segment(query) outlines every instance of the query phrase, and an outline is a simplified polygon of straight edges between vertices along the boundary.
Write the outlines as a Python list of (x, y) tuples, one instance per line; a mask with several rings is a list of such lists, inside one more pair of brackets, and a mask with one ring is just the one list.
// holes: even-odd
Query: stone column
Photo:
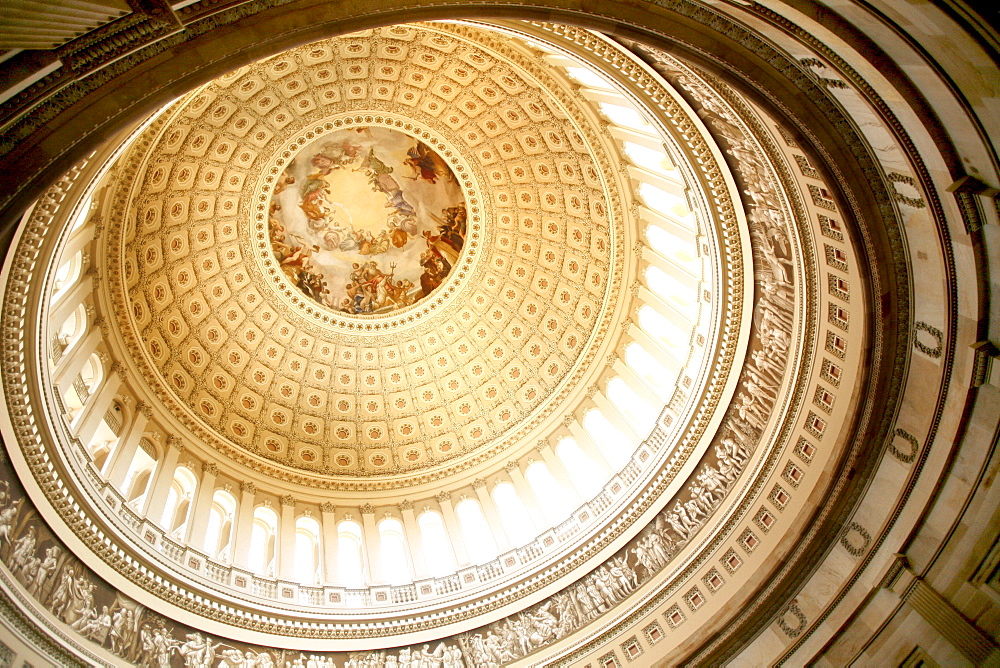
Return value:
[[(71, 260), (77, 251), (83, 251), (82, 256), (82, 268), (87, 267), (87, 260), (88, 252), (86, 248), (94, 239), (94, 228), (85, 224), (72, 232), (66, 244), (60, 251), (61, 255), (60, 258), (65, 262)], [(84, 270), (82, 270), (79, 280), (83, 280), (84, 276)]]
[(547, 440), (542, 439), (536, 445), (536, 450), (557, 482), (562, 488), (562, 492), (570, 496), (572, 500), (573, 505), (578, 505), (581, 501), (581, 497), (579, 493), (563, 463), (553, 451)]
[(93, 291), (93, 282), (88, 276), (81, 276), (78, 282), (63, 295), (52, 307), (48, 315), (48, 319), (50, 332), (58, 330)]
[(680, 360), (675, 357), (675, 353), (668, 348), (664, 342), (649, 335), (640, 327), (636, 324), (632, 324), (629, 328), (628, 332), (630, 337), (643, 348), (652, 355), (670, 372), (674, 374), (675, 382), (681, 366)]
[(102, 339), (101, 328), (95, 324), (63, 356), (53, 370), (53, 385), (61, 395), (72, 383), (90, 357), (96, 350)]
[(125, 479), (137, 448), (152, 414), (150, 407), (142, 402), (138, 402), (131, 422), (112, 453), (108, 457), (102, 471), (111, 485), (120, 489)]
[(632, 442), (617, 444), (617, 447), (625, 448), (630, 457), (639, 443), (647, 435), (639, 435), (637, 431), (632, 427), (624, 416), (620, 413), (619, 409), (610, 402), (602, 392), (596, 392), (592, 399), (600, 411), (605, 417), (620, 433), (624, 440), (632, 436), (634, 440)]
[(505, 465), (505, 470), (510, 478), (520, 499), (533, 523), (536, 534), (548, 528), (548, 523), (541, 512), (537, 499), (523, 475), (517, 462), (511, 461)]
[(160, 524), (168, 493), (176, 470), (179, 457), (185, 448), (180, 438), (174, 435), (169, 435), (166, 440), (167, 445), (163, 456), (156, 469), (142, 508), (142, 515), (146, 516), (151, 512), (154, 516), (150, 519), (155, 523)]
[(490, 494), (487, 489), (485, 479), (479, 478), (473, 481), (472, 485), (475, 492), (481, 508), (489, 524), (496, 543), (498, 548), (499, 553), (506, 552), (510, 547), (510, 542), (505, 532), (497, 509)]
[(338, 551), (339, 543), (334, 503), (325, 502), (320, 505), (322, 534), (322, 546), (324, 562), (324, 584), (333, 584), (337, 582), (338, 572)]
[(215, 488), (215, 484), (219, 469), (215, 462), (207, 462), (202, 465), (202, 476), (196, 494), (190, 521), (186, 531), (186, 543), (200, 550), (207, 552), (205, 541)]
[(650, 407), (654, 413), (658, 414), (666, 402), (656, 394), (656, 390), (649, 381), (639, 375), (621, 359), (616, 359), (612, 367), (614, 371), (636, 395)]
[(360, 508), (362, 519), (363, 537), (365, 548), (365, 561), (369, 577), (368, 584), (381, 584), (385, 582), (381, 566), (378, 532), (374, 514), (375, 510), (371, 504), (365, 503)]
[(440, 492), (436, 498), (440, 505), (445, 524), (452, 546), (459, 567), (467, 566), (471, 563), (458, 519), (453, 507), (450, 496), (447, 492)]
[(573, 439), (581, 449), (591, 460), (599, 471), (603, 480), (607, 480), (612, 475), (612, 467), (599, 447), (594, 441), (588, 432), (584, 429), (580, 423), (573, 419), (566, 425)]
[(429, 577), (418, 523), (416, 521), (412, 502), (403, 499), (399, 506), (405, 533), (407, 546), (410, 553), (415, 580), (425, 579)]
[(116, 361), (109, 369), (96, 392), (90, 396), (76, 422), (78, 426), (75, 429), (77, 437), (84, 447), (89, 446), (97, 432), (106, 414), (123, 383), (124, 373), (124, 366)]
[(920, 576), (910, 569), (907, 559), (902, 553), (896, 555), (881, 583), (883, 587), (897, 594), (902, 600), (916, 611), (946, 640), (952, 645), (974, 665), (992, 665), (1000, 656), (1000, 649), (993, 639), (965, 617), (955, 607)]
[(295, 522), (295, 498), (291, 495), (284, 495), (280, 497), (281, 511), (277, 560), (278, 566), (277, 571), (279, 579), (288, 580), (295, 580), (294, 564), (295, 538), (296, 533)]
[(236, 567), (249, 570), (249, 562), (255, 505), (256, 487), (254, 483), (245, 480), (240, 486), (241, 496), (234, 528), (235, 533), (233, 541), (233, 563)]
[(682, 332), (688, 332), (694, 323), (688, 318), (686, 314), (682, 313), (677, 306), (662, 298), (644, 286), (641, 286), (638, 291), (638, 296), (641, 304), (649, 305), (660, 315), (669, 321)]
[(663, 255), (648, 246), (642, 248), (641, 258), (650, 265), (657, 267), (685, 288), (697, 295), (698, 279), (685, 267), (680, 265), (671, 258)]

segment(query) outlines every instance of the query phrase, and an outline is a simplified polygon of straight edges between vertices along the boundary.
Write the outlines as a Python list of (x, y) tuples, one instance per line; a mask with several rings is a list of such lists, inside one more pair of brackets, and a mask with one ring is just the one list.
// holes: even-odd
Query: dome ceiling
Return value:
[[(159, 582), (184, 582), (189, 614), (260, 633), (260, 643), (296, 633), (297, 619), (309, 619), (317, 639), (358, 639), (366, 633), (402, 638), (547, 607), (550, 587), (597, 576), (618, 561), (650, 578), (657, 570), (706, 559), (694, 537), (706, 526), (733, 531), (721, 510), (744, 467), (768, 454), (771, 416), (792, 410), (783, 400), (785, 358), (758, 372), (742, 372), (767, 320), (771, 354), (783, 358), (797, 321), (797, 239), (770, 177), (758, 179), (772, 216), (749, 228), (721, 153), (680, 95), (597, 33), (573, 32), (601, 57), (567, 45), (551, 26), (506, 27), (521, 40), (472, 24), (420, 24), (377, 29), (303, 46), (230, 73), (175, 101), (140, 127), (114, 156), (98, 193), (100, 281), (85, 281), (106, 321), (99, 323), (112, 375), (123, 384), (122, 409), (134, 416), (128, 440), (143, 451), (98, 471), (94, 437), (79, 440), (85, 471), (74, 471), (141, 559), (124, 571), (151, 597), (175, 601)], [(453, 570), (385, 574), (378, 563), (380, 523), (396, 522), (414, 550), (418, 512), (442, 516), (457, 557)], [(215, 493), (225, 495), (243, 527), (224, 552), (205, 538)], [(551, 451), (573, 438), (605, 469), (587, 491)], [(364, 532), (365, 579), (346, 581), (336, 556), (345, 524)], [(456, 508), (478, 500), (501, 541), (479, 552)], [(495, 492), (502, 485), (528, 502), (524, 531), (500, 528)], [(756, 260), (781, 273), (781, 293), (767, 295), (768, 318), (754, 325)], [(553, 512), (530, 472), (539, 462), (562, 474), (566, 508)], [(330, 563), (298, 573), (298, 525), (319, 527), (310, 535)], [(133, 480), (144, 457), (156, 462), (156, 480), (147, 487)], [(105, 563), (122, 559), (115, 542), (97, 547)], [(250, 548), (271, 551), (273, 567), (248, 558)], [(664, 542), (653, 562), (646, 550), (655, 533)], [(275, 548), (251, 542), (266, 528)], [(64, 382), (55, 401), (73, 400)], [(190, 501), (193, 519), (176, 510)]]
[[(32, 191), (41, 172), (78, 162), (25, 213), (8, 252), (4, 284), (3, 437), (10, 460), (0, 462), (1, 624), (46, 654), (39, 637), (68, 658), (21, 661), (101, 665), (190, 663), (198, 655), (234, 665), (672, 665), (848, 663), (886, 657), (895, 666), (912, 646), (914, 627), (931, 655), (981, 623), (984, 562), (969, 574), (993, 536), (989, 485), (966, 485), (994, 463), (988, 366), (982, 291), (984, 239), (967, 184), (942, 198), (960, 156), (975, 174), (975, 135), (939, 84), (966, 88), (963, 69), (902, 47), (911, 34), (930, 53), (954, 46), (945, 21), (933, 37), (911, 23), (890, 40), (875, 10), (843, 6), (833, 16), (870, 33), (845, 37), (792, 5), (610, 3), (597, 15), (561, 8), (455, 5), (481, 20), (389, 25), (447, 11), (392, 2), (375, 14), (309, 2), (221, 4), (205, 1), (175, 9), (166, 37), (117, 32), (81, 38), (46, 77), (15, 96), (9, 157)], [(936, 591), (956, 609), (947, 630), (925, 595)], [(611, 30), (488, 18), (503, 13)]]
[(553, 71), (527, 66), (521, 53), (478, 28), (422, 25), (378, 29), (312, 44), (228, 74), (183, 99), (167, 112), (153, 144), (142, 148), (145, 164), (131, 196), (127, 232), (109, 239), (109, 252), (122, 258), (121, 283), (112, 284), (121, 330), (148, 385), (183, 425), (228, 455), (237, 452), (326, 475), (377, 476), (411, 471), (475, 452), (485, 459), (504, 452), (554, 414), (562, 413), (607, 341), (609, 319), (619, 307), (627, 244), (619, 215), (624, 205), (593, 115)]

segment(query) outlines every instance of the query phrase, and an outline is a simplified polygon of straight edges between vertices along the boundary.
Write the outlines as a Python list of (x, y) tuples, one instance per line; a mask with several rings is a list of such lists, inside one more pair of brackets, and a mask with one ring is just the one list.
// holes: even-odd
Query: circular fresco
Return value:
[(445, 281), (461, 254), (467, 233), (467, 211), (464, 193), (448, 164), (430, 146), (412, 136), (386, 127), (362, 126), (333, 132), (308, 143), (300, 150), (279, 179), (269, 203), (269, 232), (271, 248), (286, 278), (312, 301), (347, 314), (386, 314), (419, 303)]

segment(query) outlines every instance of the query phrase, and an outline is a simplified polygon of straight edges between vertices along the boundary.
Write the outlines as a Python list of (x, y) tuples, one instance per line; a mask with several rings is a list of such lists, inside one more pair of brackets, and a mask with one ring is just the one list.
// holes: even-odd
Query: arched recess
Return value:
[(397, 519), (389, 517), (382, 520), (378, 524), (380, 552), (379, 556), (381, 569), (384, 578), (388, 583), (398, 585), (413, 580), (412, 569), (409, 562), (409, 551), (406, 541), (405, 531), (402, 523)]
[(233, 524), (237, 507), (236, 498), (226, 490), (216, 490), (213, 495), (207, 528), (204, 543), (206, 553), (227, 562), (231, 556), (231, 544)]
[(431, 510), (425, 510), (418, 517), (423, 555), (432, 576), (442, 576), (454, 572), (456, 565), (455, 558), (442, 516), (438, 512)]
[(178, 536), (183, 534), (191, 509), (198, 480), (194, 473), (186, 466), (178, 466), (174, 472), (172, 481), (168, 491), (160, 522), (165, 531)]
[(337, 525), (338, 547), (338, 570), (339, 584), (348, 587), (363, 587), (366, 581), (366, 576), (364, 564), (363, 535), (361, 525), (353, 520), (344, 520)]
[(304, 584), (313, 585), (321, 581), (321, 561), (320, 547), (321, 529), (319, 523), (310, 516), (301, 516), (295, 522), (294, 570), (295, 578)]
[(248, 563), (250, 570), (260, 575), (271, 576), (275, 569), (275, 559), (278, 524), (278, 516), (272, 509), (266, 506), (259, 506), (254, 509)]

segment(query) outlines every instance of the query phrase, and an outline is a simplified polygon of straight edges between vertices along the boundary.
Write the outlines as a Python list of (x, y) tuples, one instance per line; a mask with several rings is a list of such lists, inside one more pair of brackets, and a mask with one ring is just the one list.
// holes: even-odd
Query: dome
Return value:
[[(881, 73), (861, 68), (850, 48), (815, 44), (769, 14), (787, 37), (739, 42), (733, 16), (760, 10), (732, 8), (713, 18), (693, 12), (671, 34), (648, 22), (615, 29), (577, 14), (460, 17), (404, 12), (395, 20), (320, 23), (266, 42), (231, 50), (184, 73), (180, 60), (151, 69), (178, 77), (116, 123), (72, 155), (72, 167), (23, 213), (7, 254), (4, 288), (4, 440), (10, 459), (0, 469), (0, 570), (5, 589), (73, 660), (106, 665), (595, 665), (831, 661), (840, 631), (826, 628), (868, 586), (909, 606), (969, 658), (989, 656), (988, 621), (936, 623), (912, 595), (933, 576), (915, 566), (923, 552), (893, 532), (925, 530), (913, 491), (928, 487), (916, 474), (948, 469), (943, 440), (983, 420), (970, 406), (992, 398), (989, 340), (946, 323), (964, 308), (940, 294), (971, 281), (946, 239), (990, 191), (980, 180), (952, 183), (962, 215), (928, 186), (929, 145), (892, 120), (904, 112)], [(738, 77), (700, 50), (695, 23), (741, 45)], [(168, 14), (188, 27), (240, 19), (202, 3), (181, 3)], [(953, 376), (972, 369), (976, 391), (962, 420)], [(265, 16), (295, 23), (307, 14), (294, 3), (250, 21), (265, 31)], [(956, 367), (956, 341), (972, 337), (968, 365)], [(769, 60), (752, 80), (749, 53)], [(962, 648), (956, 628), (981, 644)]]

